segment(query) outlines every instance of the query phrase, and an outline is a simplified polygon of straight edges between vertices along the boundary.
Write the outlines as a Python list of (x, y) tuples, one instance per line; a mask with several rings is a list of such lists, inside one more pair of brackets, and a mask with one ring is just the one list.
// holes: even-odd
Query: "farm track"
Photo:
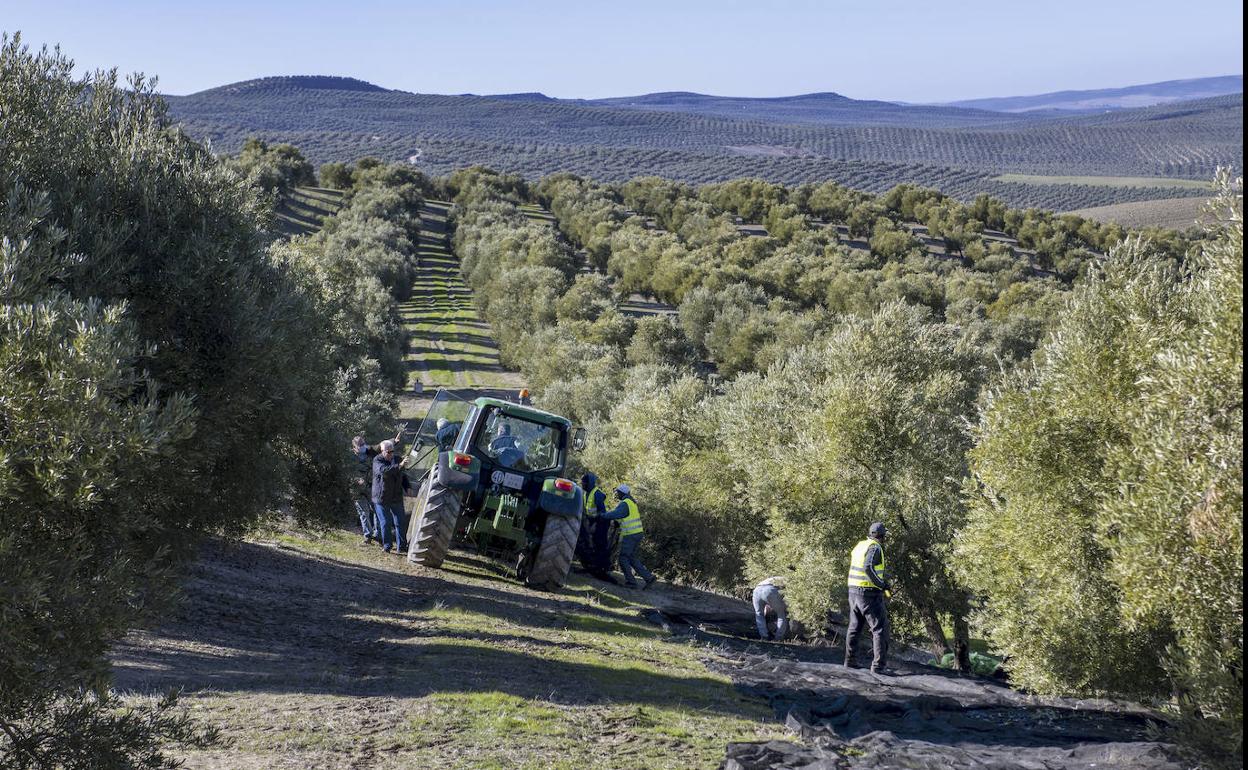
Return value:
[(472, 302), (472, 292), (461, 280), (458, 260), (450, 249), (446, 220), (449, 204), (428, 200), (422, 210), (422, 225), (418, 250), (419, 264), (411, 298), (400, 305), (403, 322), (409, 333), (408, 363), (409, 367), (408, 392), (403, 396), (403, 417), (419, 417), (423, 412), (421, 394), (426, 390), (445, 388), (464, 398), (510, 393), (521, 387), (519, 374), (503, 367), (489, 326), (480, 319)]

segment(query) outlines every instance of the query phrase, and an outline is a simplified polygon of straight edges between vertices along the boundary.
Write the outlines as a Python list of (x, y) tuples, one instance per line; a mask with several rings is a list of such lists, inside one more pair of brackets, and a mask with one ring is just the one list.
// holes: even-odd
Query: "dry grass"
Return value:
[(1019, 174), (1010, 173), (994, 177), (994, 181), (1041, 185), (1065, 185), (1183, 189), (1211, 189), (1210, 181), (1159, 177), (1096, 176), (1062, 176)]

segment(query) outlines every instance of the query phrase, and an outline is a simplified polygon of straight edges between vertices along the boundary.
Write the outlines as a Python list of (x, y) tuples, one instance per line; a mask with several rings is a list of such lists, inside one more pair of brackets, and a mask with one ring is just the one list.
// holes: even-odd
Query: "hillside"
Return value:
[[(432, 174), (477, 162), (534, 176), (567, 169), (609, 180), (653, 173), (700, 182), (752, 175), (783, 182), (835, 180), (858, 184), (844, 172), (867, 167), (867, 190), (911, 180), (934, 185), (960, 197), (986, 192), (1007, 195), (1010, 203), (1068, 208), (1139, 200), (1139, 193), (1040, 197), (1027, 188), (1001, 190), (979, 183), (984, 174), (1014, 173), (1209, 178), (1218, 165), (1242, 166), (1242, 96), (1237, 96), (1096, 116), (950, 128), (919, 125), (812, 125), (561, 102), (521, 95), (505, 99), (415, 94), (393, 91), (307, 87), (299, 78), (269, 78), (168, 99), (172, 114), (192, 135), (225, 152), (235, 151), (248, 135), (298, 144), (315, 163), (374, 155), (387, 160), (412, 160)], [(945, 177), (977, 177), (973, 184), (951, 187)], [(819, 104), (836, 102), (830, 95)]]
[(274, 225), (277, 232), (287, 236), (307, 234), (319, 230), (325, 217), (331, 216), (341, 207), (342, 191), (322, 188), (298, 187), (279, 197), (274, 209)]
[(949, 102), (944, 106), (1012, 113), (1027, 113), (1048, 112), (1052, 113), (1095, 112), (1124, 109), (1243, 93), (1243, 75), (1229, 75), (1225, 76), (1177, 80), (1115, 88), (1084, 90), (1069, 90), (1026, 96), (996, 97)]

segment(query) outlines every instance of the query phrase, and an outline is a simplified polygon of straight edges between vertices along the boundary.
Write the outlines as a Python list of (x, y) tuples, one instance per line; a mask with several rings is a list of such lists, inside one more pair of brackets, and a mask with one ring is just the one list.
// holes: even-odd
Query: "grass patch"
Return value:
[(443, 205), (430, 202), (422, 211), (423, 226), (418, 250), (420, 263), (412, 298), (401, 306), (402, 318), (409, 333), (411, 382), (419, 381), (427, 387), (468, 388), (513, 387), (514, 374), (503, 370), (488, 328), (480, 319), (473, 304), (471, 292), (461, 279), (458, 262), (444, 242), (445, 210)]

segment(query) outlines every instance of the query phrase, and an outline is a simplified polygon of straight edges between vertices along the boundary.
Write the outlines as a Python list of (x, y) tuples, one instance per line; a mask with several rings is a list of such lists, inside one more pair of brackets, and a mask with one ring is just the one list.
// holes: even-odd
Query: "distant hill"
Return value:
[[(485, 98), (496, 100), (507, 101), (544, 102), (553, 102), (558, 100), (554, 98), (538, 92), (524, 92), (520, 93), (487, 95)], [(478, 96), (474, 94), (464, 94), (461, 96), (471, 97)]]
[[(780, 99), (786, 109), (843, 110), (858, 116), (841, 124), (732, 117), (553, 99), (534, 93), (493, 96), (445, 96), (394, 91), (348, 78), (280, 77), (245, 81), (185, 96), (167, 97), (172, 117), (191, 135), (209, 142), (216, 152), (235, 152), (249, 136), (297, 144), (314, 163), (354, 160), (364, 156), (410, 162), (434, 175), (477, 163), (534, 177), (563, 170), (613, 181), (651, 173), (698, 183), (751, 175), (789, 184), (832, 179), (866, 190), (879, 192), (901, 182), (921, 183), (965, 198), (986, 191), (1017, 205), (1074, 208), (1174, 196), (1174, 189), (1014, 183), (992, 180), (1000, 173), (1082, 177), (1093, 176), (1210, 178), (1218, 164), (1243, 168), (1243, 96), (1230, 96), (1108, 113), (1055, 119), (1013, 115), (987, 122), (977, 111), (954, 108), (910, 108), (825, 94)], [(703, 98), (694, 94), (669, 94), (646, 97), (670, 106)]]
[(298, 76), (272, 76), (234, 83), (196, 93), (197, 98), (218, 95), (249, 95), (253, 96), (284, 91), (290, 89), (384, 93), (389, 90), (359, 79), (346, 77), (302, 75)]
[(943, 106), (1012, 113), (1049, 113), (1096, 112), (1152, 106), (1162, 104), (1243, 93), (1243, 75), (1225, 76), (1170, 81), (1108, 89), (1063, 91), (1036, 95), (977, 99), (952, 102)]
[(636, 96), (586, 100), (564, 100), (573, 103), (625, 109), (684, 113), (797, 124), (918, 126), (931, 127), (953, 127), (1006, 124), (1020, 121), (1019, 117), (985, 110), (925, 105), (905, 105), (882, 101), (853, 99), (834, 92), (824, 92), (782, 97), (726, 97), (687, 92), (665, 92)]

